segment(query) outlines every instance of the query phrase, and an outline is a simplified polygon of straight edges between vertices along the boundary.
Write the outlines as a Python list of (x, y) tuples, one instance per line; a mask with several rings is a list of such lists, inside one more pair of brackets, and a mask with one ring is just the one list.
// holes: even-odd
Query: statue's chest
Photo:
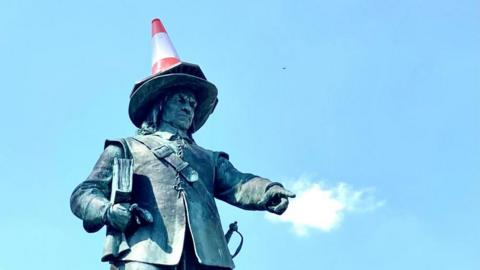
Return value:
[[(203, 149), (194, 144), (185, 143), (179, 147), (178, 142), (153, 138), (148, 138), (142, 143), (133, 140), (130, 144), (131, 151), (134, 158), (134, 178), (140, 178), (144, 179), (142, 182), (146, 181), (153, 186), (175, 185), (178, 181), (179, 175), (178, 170), (172, 164), (171, 159), (170, 161), (158, 154), (154, 153), (155, 149), (168, 146), (167, 150), (171, 150), (171, 155), (175, 155), (175, 157), (181, 157), (181, 160), (185, 162), (198, 174), (198, 178), (208, 190), (213, 192), (213, 188), (215, 169), (214, 161), (210, 152)], [(180, 174), (181, 181), (188, 181), (188, 179), (184, 179)], [(144, 144), (147, 143), (148, 147)]]

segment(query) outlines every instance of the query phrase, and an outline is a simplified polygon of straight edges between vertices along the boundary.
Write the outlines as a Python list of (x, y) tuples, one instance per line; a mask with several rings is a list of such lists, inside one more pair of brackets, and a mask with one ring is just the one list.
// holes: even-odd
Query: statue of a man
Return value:
[[(197, 145), (191, 135), (202, 126), (217, 104), (217, 88), (207, 80), (198, 66), (183, 62), (174, 63), (163, 61), (167, 67), (135, 85), (130, 98), (129, 113), (132, 122), (139, 128), (138, 135), (120, 140), (107, 140), (104, 150), (88, 178), (73, 191), (70, 202), (73, 213), (82, 220), (86, 232), (96, 232), (105, 225), (123, 234), (124, 239), (129, 247), (127, 251), (113, 256), (106, 250), (111, 265), (121, 270), (200, 269), (233, 269), (234, 265), (224, 235), (214, 198), (247, 210), (266, 210), (276, 214), (282, 214), (288, 206), (288, 198), (296, 196), (279, 183), (251, 174), (238, 171), (230, 162), (227, 153), (207, 150)], [(124, 158), (128, 149), (133, 159), (133, 186), (130, 203), (111, 203), (110, 198), (114, 160)], [(152, 223), (136, 224), (130, 205), (134, 203), (151, 214)]]

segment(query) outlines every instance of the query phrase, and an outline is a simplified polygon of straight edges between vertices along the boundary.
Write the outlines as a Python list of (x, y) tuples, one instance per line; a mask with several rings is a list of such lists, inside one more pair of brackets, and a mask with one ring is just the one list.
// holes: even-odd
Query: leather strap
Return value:
[(197, 171), (190, 166), (190, 164), (174, 154), (175, 151), (170, 147), (161, 143), (157, 140), (148, 139), (148, 138), (135, 137), (133, 139), (139, 142), (149, 149), (157, 158), (164, 161), (174, 169), (187, 181), (191, 183), (199, 180), (199, 175)]

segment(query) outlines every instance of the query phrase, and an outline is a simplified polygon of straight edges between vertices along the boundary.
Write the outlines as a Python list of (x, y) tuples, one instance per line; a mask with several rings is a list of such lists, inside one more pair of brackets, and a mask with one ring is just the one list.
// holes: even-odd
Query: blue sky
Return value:
[[(0, 4), (0, 71), (3, 89), (0, 104), (2, 150), (0, 156), (2, 174), (0, 270), (23, 269), (108, 269), (99, 261), (104, 233), (87, 234), (69, 209), (69, 196), (74, 187), (86, 177), (101, 152), (104, 139), (129, 136), (135, 131), (127, 116), (128, 96), (134, 83), (150, 74), (150, 20), (155, 17), (161, 17), (182, 60), (200, 65), (209, 80), (218, 86), (220, 103), (208, 122), (194, 137), (205, 148), (227, 151), (237, 168), (283, 182), (303, 195), (291, 203), (295, 218), (275, 220), (261, 212), (246, 212), (219, 202), (224, 228), (235, 219), (246, 238), (244, 248), (235, 261), (238, 269), (480, 269), (480, 183), (480, 31), (480, 3), (476, 1), (353, 1), (222, 1), (78, 1), (74, 2), (3, 0)], [(293, 225), (295, 221), (305, 227), (301, 236)]]

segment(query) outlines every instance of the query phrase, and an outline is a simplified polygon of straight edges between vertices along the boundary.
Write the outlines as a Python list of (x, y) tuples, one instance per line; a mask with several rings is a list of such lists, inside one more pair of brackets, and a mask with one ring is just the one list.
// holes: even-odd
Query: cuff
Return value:
[(83, 221), (83, 226), (86, 231), (90, 233), (95, 232), (101, 229), (105, 223), (105, 217), (108, 210), (111, 204), (107, 199), (103, 198), (92, 198), (85, 209), (85, 213)]
[(271, 187), (275, 186), (279, 186), (283, 188), (284, 187), (281, 183), (277, 182), (270, 182), (265, 188), (265, 192), (267, 192)]

